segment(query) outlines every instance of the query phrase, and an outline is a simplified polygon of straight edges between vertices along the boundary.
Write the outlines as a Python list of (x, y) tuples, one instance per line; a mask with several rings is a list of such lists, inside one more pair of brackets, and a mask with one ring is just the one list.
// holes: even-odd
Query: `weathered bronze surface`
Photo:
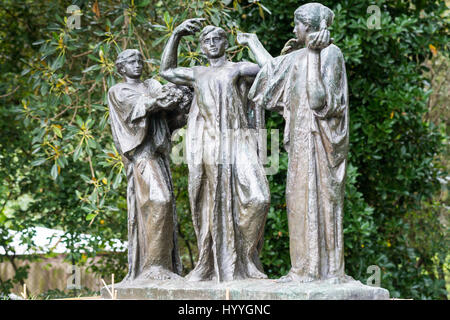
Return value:
[(228, 61), (225, 54), (228, 43), (225, 31), (219, 27), (207, 26), (202, 30), (200, 37), (201, 49), (208, 59), (210, 66), (198, 66), (191, 68), (177, 67), (177, 48), (182, 36), (193, 34), (200, 30), (202, 19), (191, 19), (184, 22), (175, 29), (166, 46), (162, 56), (160, 72), (161, 76), (176, 84), (194, 87), (194, 99), (189, 115), (186, 137), (187, 141), (186, 148), (189, 171), (189, 192), (191, 211), (198, 244), (198, 262), (187, 278), (192, 281), (209, 280), (225, 281), (249, 278), (265, 278), (259, 256), (263, 241), (263, 232), (270, 201), (269, 189), (263, 166), (258, 158), (256, 133), (251, 128), (247, 95), (254, 78), (260, 69), (256, 64), (245, 62), (236, 63)]
[(189, 89), (162, 85), (154, 79), (140, 81), (143, 65), (142, 55), (139, 51), (128, 49), (119, 54), (116, 63), (117, 68), (125, 81), (111, 87), (108, 93), (108, 103), (112, 133), (116, 148), (122, 157), (128, 181), (127, 190), (128, 222), (128, 255), (129, 271), (124, 282), (139, 279), (164, 279), (179, 278), (181, 266), (177, 245), (177, 221), (169, 161), (171, 131), (185, 124), (185, 115), (188, 110), (192, 96)]
[[(184, 279), (171, 279), (167, 280), (156, 280), (143, 282), (135, 281), (129, 284), (119, 284), (115, 286), (118, 292), (118, 299), (184, 300), (251, 300), (255, 301), (260, 300), (382, 300), (389, 299), (389, 293), (386, 289), (364, 285), (358, 281), (352, 280), (343, 282), (332, 279), (305, 283), (293, 282), (279, 282), (269, 279), (247, 279), (228, 282), (205, 281), (197, 282), (191, 282)], [(104, 287), (101, 295), (108, 300), (111, 296)]]
[[(128, 180), (127, 192), (129, 228), (129, 272), (126, 279), (136, 281), (119, 285), (124, 298), (140, 296), (155, 298), (156, 293), (166, 297), (188, 298), (195, 292), (213, 299), (220, 298), (223, 287), (210, 288), (210, 283), (233, 281), (236, 298), (304, 299), (315, 298), (388, 298), (387, 290), (367, 287), (344, 274), (343, 209), (349, 138), (348, 88), (344, 57), (333, 41), (328, 30), (334, 19), (333, 11), (318, 3), (309, 3), (298, 8), (294, 15), (296, 38), (289, 41), (279, 57), (272, 57), (264, 48), (255, 34), (238, 33), (238, 43), (250, 47), (258, 63), (227, 61), (226, 54), (228, 43), (225, 31), (219, 27), (207, 26), (200, 30), (204, 19), (187, 19), (174, 30), (165, 47), (161, 60), (160, 75), (174, 84), (162, 86), (155, 80), (140, 81), (142, 70), (142, 57), (137, 50), (126, 50), (119, 55), (116, 65), (126, 81), (110, 89), (108, 99), (114, 141), (124, 161)], [(270, 203), (269, 185), (258, 152), (257, 130), (264, 128), (264, 110), (280, 112), (285, 120), (284, 144), (289, 156), (286, 196), (290, 241), (291, 271), (273, 286), (270, 280), (246, 280), (266, 278), (259, 257), (263, 242), (263, 231)], [(168, 159), (171, 132), (187, 123), (186, 146), (189, 174), (189, 199), (198, 248), (198, 262), (186, 279), (190, 281), (205, 281), (198, 287), (179, 278), (181, 267), (177, 249), (175, 204)], [(183, 36), (192, 35), (201, 30), (200, 45), (209, 65), (184, 68), (177, 65), (177, 48)], [(300, 285), (295, 282), (313, 282)]]
[(296, 39), (290, 40), (283, 50), (284, 55), (274, 58), (267, 52), (254, 34), (239, 34), (238, 41), (244, 45), (248, 45), (254, 54), (261, 69), (248, 95), (256, 104), (257, 108), (281, 112), (286, 122), (285, 129), (285, 146), (289, 154), (289, 160), (286, 192), (287, 208), (290, 241), (291, 271), (280, 281), (289, 281), (294, 280), (302, 282), (332, 278), (344, 279), (343, 207), (348, 148), (349, 124), (347, 82), (344, 58), (339, 48), (331, 43), (330, 34), (327, 28), (333, 23), (334, 14), (330, 9), (318, 3), (309, 3), (298, 8), (295, 12), (295, 29)]

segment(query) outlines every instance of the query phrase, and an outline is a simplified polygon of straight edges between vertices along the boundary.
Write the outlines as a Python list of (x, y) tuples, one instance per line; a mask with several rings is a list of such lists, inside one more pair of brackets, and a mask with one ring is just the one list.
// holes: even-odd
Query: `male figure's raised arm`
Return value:
[(258, 73), (260, 71), (260, 67), (256, 64), (249, 62), (241, 62), (239, 65), (239, 75), (243, 77), (250, 77), (254, 78)]
[(192, 86), (194, 79), (194, 73), (192, 68), (177, 67), (177, 49), (182, 36), (194, 34), (200, 30), (201, 24), (205, 19), (190, 19), (185, 21), (174, 30), (165, 47), (162, 56), (160, 70), (160, 75), (167, 80), (175, 84)]
[(243, 79), (244, 79), (247, 84), (251, 85), (255, 79), (256, 76), (260, 70), (260, 68), (257, 64), (249, 62), (241, 62), (237, 64), (238, 66), (239, 77)]

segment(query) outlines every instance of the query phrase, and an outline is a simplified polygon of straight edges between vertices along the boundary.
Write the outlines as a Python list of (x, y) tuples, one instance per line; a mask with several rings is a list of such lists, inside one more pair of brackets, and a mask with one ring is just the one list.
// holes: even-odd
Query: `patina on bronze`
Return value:
[(176, 84), (194, 87), (194, 99), (188, 119), (186, 138), (186, 147), (189, 172), (189, 192), (191, 211), (198, 244), (198, 262), (187, 278), (192, 281), (208, 280), (225, 281), (249, 278), (266, 278), (259, 259), (259, 255), (263, 242), (263, 232), (270, 201), (269, 189), (263, 166), (258, 158), (256, 133), (251, 128), (247, 95), (249, 88), (260, 68), (255, 64), (247, 62), (236, 63), (228, 61), (225, 53), (228, 43), (225, 31), (219, 27), (207, 26), (201, 31), (200, 42), (202, 51), (208, 59), (210, 65), (185, 68), (177, 67), (177, 48), (182, 36), (191, 35), (200, 30), (203, 19), (191, 19), (184, 22), (176, 28), (167, 43), (162, 57), (160, 71), (161, 76)]
[(281, 112), (285, 120), (285, 146), (289, 154), (289, 160), (286, 193), (288, 222), (290, 238), (291, 271), (281, 281), (294, 280), (304, 282), (327, 279), (348, 280), (344, 273), (343, 209), (349, 135), (349, 123), (347, 81), (344, 58), (339, 48), (330, 42), (330, 34), (327, 28), (333, 23), (334, 14), (330, 9), (318, 3), (310, 3), (300, 6), (295, 12), (295, 28), (296, 40), (291, 40), (283, 51), (287, 54), (274, 58), (267, 52), (254, 34), (238, 34), (238, 43), (249, 46), (254, 54), (258, 63), (262, 67), (249, 93), (249, 98), (255, 102), (257, 107)]
[(186, 123), (186, 114), (189, 108), (192, 96), (188, 88), (177, 88), (173, 85), (163, 86), (155, 79), (140, 80), (143, 67), (142, 54), (136, 50), (128, 49), (119, 54), (116, 61), (118, 72), (124, 77), (124, 82), (115, 85), (109, 89), (108, 98), (110, 121), (114, 143), (122, 158), (127, 177), (128, 235), (128, 255), (129, 271), (123, 282), (136, 280), (180, 278), (181, 266), (177, 245), (177, 221), (169, 161), (169, 154), (171, 150), (171, 132)]

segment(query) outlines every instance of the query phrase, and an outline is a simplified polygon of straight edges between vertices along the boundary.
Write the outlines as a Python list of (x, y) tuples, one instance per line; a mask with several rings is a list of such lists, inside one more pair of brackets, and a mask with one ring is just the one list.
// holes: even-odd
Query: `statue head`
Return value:
[(123, 75), (122, 76), (134, 79), (139, 79), (142, 73), (143, 65), (143, 56), (138, 50), (134, 49), (126, 49), (119, 54), (117, 58), (115, 63), (119, 74)]
[(308, 34), (330, 27), (333, 22), (334, 14), (332, 10), (325, 6), (319, 3), (308, 3), (297, 8), (294, 14), (295, 27), (293, 31), (296, 35), (299, 42), (304, 44), (307, 38)]
[(222, 28), (214, 26), (209, 25), (209, 26), (204, 27), (200, 35), (200, 43), (202, 52), (206, 55), (208, 59), (213, 59), (221, 57), (224, 55), (229, 45), (226, 32)]

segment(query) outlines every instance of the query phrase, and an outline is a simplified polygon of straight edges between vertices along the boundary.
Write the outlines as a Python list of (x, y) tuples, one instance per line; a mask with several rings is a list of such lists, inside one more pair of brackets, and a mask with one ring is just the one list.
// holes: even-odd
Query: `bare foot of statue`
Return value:
[(355, 281), (351, 276), (346, 275), (340, 276), (331, 275), (325, 279), (323, 280), (326, 281), (327, 283), (334, 284), (339, 284)]
[(144, 271), (139, 276), (136, 280), (161, 280), (178, 279), (182, 279), (182, 277), (167, 269), (160, 266), (151, 266), (151, 267)]
[(316, 278), (308, 276), (301, 276), (294, 273), (293, 272), (289, 272), (288, 274), (284, 276), (277, 280), (276, 281), (276, 282), (281, 283), (293, 282), (306, 283), (311, 282), (317, 280)]
[(248, 272), (248, 276), (251, 278), (258, 279), (266, 279), (268, 278), (266, 274), (259, 270), (253, 262), (249, 260), (247, 263)]
[(193, 281), (191, 282), (200, 281), (210, 281), (215, 280), (215, 278), (213, 274), (213, 272), (203, 269), (199, 268), (199, 269), (194, 268), (185, 278), (188, 281)]
[(321, 279), (313, 277), (307, 276), (301, 276), (291, 271), (286, 275), (277, 280), (276, 281), (276, 282), (281, 283), (293, 282), (306, 283), (316, 281), (323, 281), (330, 284), (340, 284), (352, 281), (356, 281), (351, 277), (346, 275), (341, 276), (331, 275), (325, 278)]
[(129, 273), (122, 279), (121, 283), (130, 282), (131, 280), (131, 274)]

